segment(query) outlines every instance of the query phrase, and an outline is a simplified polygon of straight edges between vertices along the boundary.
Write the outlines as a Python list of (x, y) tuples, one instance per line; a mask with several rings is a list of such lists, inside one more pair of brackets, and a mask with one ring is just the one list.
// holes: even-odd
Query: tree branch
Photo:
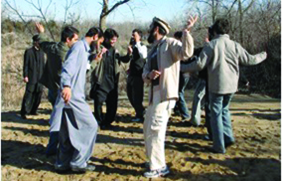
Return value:
[[(9, 7), (12, 11), (13, 10), (24, 23), (26, 28), (27, 28), (30, 34), (33, 35), (33, 33), (31, 29), (27, 26), (27, 22), (25, 21), (23, 17), (19, 12), (15, 6), (15, 8), (7, 1), (9, 0), (5, 0), (5, 2)], [(15, 0), (14, 3), (15, 5)]]
[(227, 15), (231, 12), (234, 5), (236, 4), (237, 0), (234, 0), (229, 10), (226, 15)]
[(119, 6), (130, 1), (131, 0), (125, 0), (117, 2), (114, 6), (107, 11), (106, 12), (102, 11), (101, 18), (102, 18), (108, 15), (109, 14)]
[(42, 19), (43, 19), (47, 26), (46, 27), (48, 30), (50, 34), (52, 39), (55, 41), (55, 39), (52, 31), (48, 25), (48, 21), (46, 17), (46, 16), (48, 9), (50, 6), (52, 2), (52, 0), (49, 0), (49, 3), (45, 10), (45, 14), (42, 9), (42, 3), (41, 5), (40, 0), (37, 0), (37, 6), (34, 4), (32, 0), (25, 0), (26, 2), (30, 4), (37, 10), (38, 10), (41, 15)]
[(252, 0), (250, 4), (248, 6), (243, 12), (244, 14), (248, 9), (249, 11), (249, 9), (253, 4), (255, 1), (256, 0)]

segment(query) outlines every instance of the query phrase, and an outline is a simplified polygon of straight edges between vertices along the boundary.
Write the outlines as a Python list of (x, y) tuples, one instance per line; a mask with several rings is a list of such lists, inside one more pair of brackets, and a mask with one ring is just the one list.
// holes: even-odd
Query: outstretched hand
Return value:
[(45, 29), (44, 31), (44, 26), (41, 24), (37, 22), (34, 24), (36, 25), (36, 29), (38, 33), (44, 33)]
[(190, 31), (192, 27), (193, 27), (196, 22), (198, 18), (197, 14), (196, 16), (192, 17), (194, 16), (190, 16), (187, 23), (186, 27), (187, 31)]

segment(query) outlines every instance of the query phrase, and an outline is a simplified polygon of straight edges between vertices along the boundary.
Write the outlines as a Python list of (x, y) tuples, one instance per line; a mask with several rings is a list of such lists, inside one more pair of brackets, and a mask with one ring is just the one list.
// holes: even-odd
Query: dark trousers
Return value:
[[(116, 114), (117, 110), (118, 99), (118, 95), (117, 84), (114, 89), (108, 92), (105, 92), (101, 90), (99, 90), (99, 86), (97, 86), (94, 97), (94, 114), (97, 121), (100, 126), (103, 125), (109, 126), (115, 119)], [(106, 113), (104, 118), (102, 111), (102, 107), (104, 102), (106, 102)]]
[(185, 90), (190, 78), (191, 77), (186, 77), (182, 74), (184, 73), (180, 73), (179, 82), (179, 99), (176, 103), (175, 107), (174, 108), (174, 112), (177, 112), (178, 109), (180, 113), (182, 117), (182, 118), (186, 119), (190, 118), (189, 111), (189, 110), (186, 103), (185, 96)]
[(206, 80), (206, 90), (205, 97), (206, 95), (205, 100), (205, 126), (207, 129), (208, 134), (210, 139), (212, 139), (211, 120), (210, 122), (211, 118), (211, 110), (209, 96), (208, 86), (208, 82)]
[(75, 150), (72, 145), (69, 137), (69, 133), (68, 128), (66, 114), (72, 118), (71, 120), (75, 120), (73, 113), (71, 109), (63, 109), (62, 120), (62, 121), (60, 129), (58, 136), (60, 138), (58, 138), (60, 145), (59, 143), (59, 148), (57, 152), (57, 158), (56, 163), (58, 163), (62, 165), (62, 167), (68, 168), (71, 160), (72, 160), (73, 154)]
[(26, 86), (26, 90), (23, 98), (21, 110), (21, 115), (32, 114), (36, 114), (36, 112), (40, 104), (41, 100), (42, 93), (43, 87), (41, 84), (37, 83), (38, 84), (27, 84)]
[(127, 79), (127, 95), (130, 102), (134, 109), (135, 109), (136, 115), (136, 116), (134, 117), (143, 119), (143, 115), (144, 109), (142, 102), (143, 102), (144, 88), (144, 84), (143, 80), (141, 76), (133, 76), (129, 75)]
[(50, 136), (46, 151), (46, 155), (48, 156), (55, 155), (57, 151), (59, 143), (59, 132), (57, 131), (55, 132), (50, 132)]
[(48, 89), (48, 99), (50, 103), (51, 103), (53, 108), (54, 108), (58, 94), (58, 89), (53, 89), (55, 90)]

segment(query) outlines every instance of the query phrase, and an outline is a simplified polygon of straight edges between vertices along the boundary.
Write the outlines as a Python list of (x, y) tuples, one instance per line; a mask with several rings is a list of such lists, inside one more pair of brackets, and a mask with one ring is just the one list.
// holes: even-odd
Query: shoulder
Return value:
[(166, 41), (168, 45), (175, 46), (175, 45), (180, 46), (182, 45), (182, 42), (178, 40), (177, 40), (174, 38), (169, 37), (165, 39), (167, 40), (164, 41)]
[(78, 41), (72, 45), (71, 50), (71, 51), (76, 50), (83, 49), (83, 45), (84, 46), (82, 41), (80, 41), (82, 40)]
[(180, 41), (175, 39), (176, 38), (168, 37), (166, 38), (166, 42), (170, 43), (174, 43), (177, 42), (182, 43)]
[(25, 50), (25, 54), (29, 54), (33, 53), (33, 47), (30, 47)]
[(26, 52), (30, 52), (33, 51), (33, 47), (30, 47), (26, 49)]

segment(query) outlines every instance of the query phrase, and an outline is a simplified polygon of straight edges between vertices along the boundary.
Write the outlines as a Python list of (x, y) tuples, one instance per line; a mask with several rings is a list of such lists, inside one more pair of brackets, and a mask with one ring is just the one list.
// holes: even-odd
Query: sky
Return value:
[[(125, 21), (142, 22), (148, 22), (152, 20), (152, 18), (156, 16), (165, 20), (173, 20), (173, 18), (178, 17), (186, 13), (186, 4), (187, 0), (132, 0), (127, 4), (121, 5), (113, 12), (108, 16), (107, 21), (110, 22), (121, 22)], [(75, 5), (70, 11), (81, 15), (83, 18), (92, 20), (98, 20), (99, 18), (102, 6), (101, 5), (102, 0), (80, 0), (79, 4)], [(53, 0), (49, 10), (48, 15), (55, 16), (55, 20), (63, 20), (64, 14), (64, 10), (63, 6), (67, 1), (69, 2), (72, 0)], [(15, 1), (18, 9), (25, 14), (39, 14), (30, 4), (23, 0), (8, 0), (13, 6)], [(49, 0), (41, 0), (43, 9), (47, 7)], [(118, 0), (108, 0), (111, 2), (110, 6)], [(28, 0), (36, 3), (37, 3), (37, 0)]]

